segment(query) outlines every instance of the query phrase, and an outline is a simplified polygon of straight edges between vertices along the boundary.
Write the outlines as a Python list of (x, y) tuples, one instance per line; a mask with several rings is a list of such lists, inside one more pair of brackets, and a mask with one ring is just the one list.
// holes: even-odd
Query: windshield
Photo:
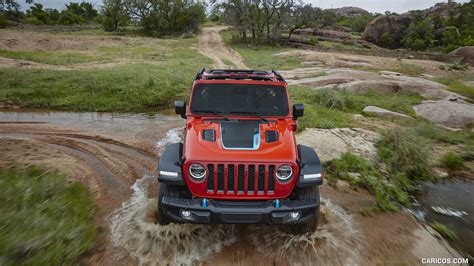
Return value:
[(249, 115), (272, 116), (288, 116), (289, 108), (287, 96), (285, 88), (281, 86), (246, 84), (198, 84), (194, 89), (191, 106), (191, 112), (197, 114), (234, 114)]

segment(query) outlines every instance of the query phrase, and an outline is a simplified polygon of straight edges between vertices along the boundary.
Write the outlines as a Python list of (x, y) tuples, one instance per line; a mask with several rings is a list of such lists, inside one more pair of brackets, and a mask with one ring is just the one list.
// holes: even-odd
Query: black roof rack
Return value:
[(197, 73), (194, 79), (195, 80), (196, 80), (200, 79), (202, 74), (204, 73), (205, 69), (206, 68), (201, 68)]
[(203, 68), (199, 71), (198, 71), (194, 79), (195, 80), (203, 79), (210, 80), (222, 80), (229, 79), (242, 80), (247, 79), (254, 80), (269, 81), (273, 81), (278, 80), (276, 81), (286, 82), (279, 72), (273, 70), (269, 71), (259, 70), (228, 70), (220, 69), (206, 70)]

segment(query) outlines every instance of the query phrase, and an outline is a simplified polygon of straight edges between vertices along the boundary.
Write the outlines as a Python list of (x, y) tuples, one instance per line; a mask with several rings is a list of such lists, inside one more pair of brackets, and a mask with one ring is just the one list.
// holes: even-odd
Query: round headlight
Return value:
[(286, 165), (282, 165), (277, 169), (276, 173), (276, 177), (277, 177), (279, 181), (285, 181), (289, 180), (292, 176), (292, 169), (289, 165), (285, 164)]
[(206, 169), (200, 164), (192, 164), (189, 169), (189, 174), (195, 179), (200, 180), (204, 178), (206, 174)]

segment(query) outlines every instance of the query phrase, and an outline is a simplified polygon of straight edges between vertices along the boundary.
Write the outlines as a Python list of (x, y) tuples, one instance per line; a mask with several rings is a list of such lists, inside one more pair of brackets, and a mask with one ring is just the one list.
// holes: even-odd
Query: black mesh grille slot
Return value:
[(268, 191), (274, 191), (275, 182), (274, 175), (275, 167), (274, 165), (270, 165), (268, 169)]
[(245, 179), (245, 166), (243, 165), (238, 165), (238, 190), (239, 192), (243, 192), (244, 191)]
[(207, 141), (214, 142), (215, 142), (215, 130), (211, 130), (205, 129), (207, 130), (203, 130), (203, 139)]
[(218, 170), (217, 183), (217, 187), (218, 191), (223, 191), (224, 189), (224, 165), (222, 164), (218, 164)]
[(254, 192), (255, 182), (255, 165), (249, 165), (248, 168), (248, 192), (252, 193)]
[(278, 140), (278, 131), (266, 131), (265, 134), (265, 141), (268, 143), (274, 142)]
[(259, 192), (263, 192), (264, 191), (265, 183), (265, 166), (263, 165), (259, 165), (258, 170), (258, 190)]
[(208, 164), (208, 173), (207, 186), (207, 190), (210, 191), (214, 191), (214, 165), (210, 164)]
[(228, 192), (233, 192), (234, 190), (234, 165), (230, 164), (229, 166), (228, 164), (228, 176), (227, 180), (228, 184), (227, 188)]

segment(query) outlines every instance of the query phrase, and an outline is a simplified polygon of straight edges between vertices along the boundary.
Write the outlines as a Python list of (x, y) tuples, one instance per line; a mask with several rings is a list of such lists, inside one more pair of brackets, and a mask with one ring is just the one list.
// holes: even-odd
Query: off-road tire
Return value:
[(164, 196), (170, 196), (174, 194), (176, 190), (173, 186), (165, 184), (160, 184), (160, 187), (158, 195), (158, 206), (157, 210), (158, 222), (159, 225), (167, 225), (173, 221), (168, 217), (164, 211), (162, 204), (162, 200)]
[[(314, 217), (304, 223), (294, 224), (290, 224), (290, 228), (292, 232), (298, 234), (311, 233), (316, 231), (318, 227), (319, 223), (320, 210), (319, 205), (314, 212)], [(310, 186), (312, 187), (297, 188), (296, 195), (296, 199), (300, 200), (311, 199), (317, 199), (319, 203), (320, 199), (319, 186)]]

